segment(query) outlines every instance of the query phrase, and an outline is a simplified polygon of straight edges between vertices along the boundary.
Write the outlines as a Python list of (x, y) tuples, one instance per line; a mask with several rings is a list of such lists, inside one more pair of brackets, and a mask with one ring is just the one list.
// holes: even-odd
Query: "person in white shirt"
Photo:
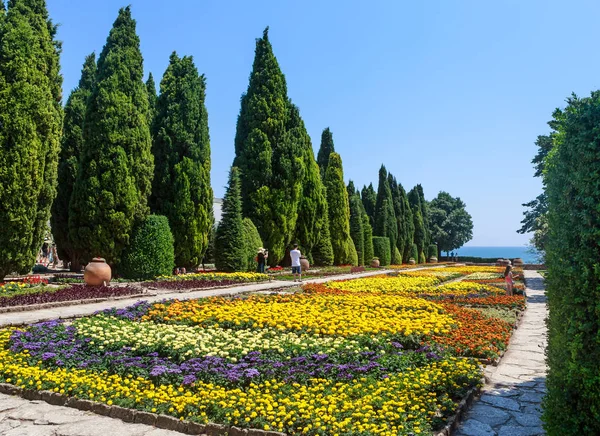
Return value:
[(298, 245), (294, 243), (294, 249), (290, 251), (292, 271), (294, 277), (294, 281), (301, 281), (301, 266), (300, 261), (301, 253), (298, 249)]

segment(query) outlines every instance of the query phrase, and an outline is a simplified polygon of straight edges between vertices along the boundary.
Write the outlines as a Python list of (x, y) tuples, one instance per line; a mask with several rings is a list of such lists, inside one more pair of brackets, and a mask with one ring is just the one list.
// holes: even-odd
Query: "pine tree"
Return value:
[[(302, 197), (299, 204), (297, 221), (293, 239), (302, 247), (302, 252), (306, 255), (310, 262), (314, 262), (313, 251), (324, 229), (328, 227), (327, 210), (327, 201), (318, 166), (315, 160), (311, 141), (297, 107), (292, 105), (290, 112), (290, 120), (287, 135), (289, 141), (298, 141), (298, 146), (302, 151), (302, 171), (296, 175), (302, 185)], [(324, 244), (330, 245), (330, 241), (324, 241)]]
[(0, 14), (0, 151), (0, 220), (2, 227), (0, 234), (0, 281), (7, 274), (12, 272), (27, 273), (33, 265), (47, 229), (51, 205), (55, 197), (58, 159), (62, 126), (62, 77), (59, 70), (60, 43), (55, 40), (56, 27), (49, 18), (45, 0), (11, 0), (7, 13), (3, 3)]
[(392, 263), (397, 264), (401, 263), (401, 259), (396, 259), (394, 247), (398, 237), (398, 229), (392, 194), (388, 180), (387, 172), (383, 164), (379, 172), (379, 181), (375, 214), (375, 222), (374, 235), (387, 237), (390, 241), (393, 256)]
[(361, 197), (365, 211), (369, 218), (372, 228), (375, 224), (375, 214), (377, 195), (371, 182), (368, 187), (364, 186), (361, 192)]
[(157, 110), (157, 103), (158, 99), (155, 82), (152, 73), (149, 73), (148, 79), (145, 84), (146, 86), (148, 97), (149, 106), (148, 119), (148, 125), (152, 134), (153, 130), (153, 125)]
[(230, 171), (228, 186), (223, 200), (222, 209), (222, 218), (217, 228), (215, 243), (215, 263), (218, 270), (227, 272), (240, 271), (246, 271), (248, 266), (247, 263), (242, 213), (241, 198), (241, 185), (239, 171), (236, 167), (232, 167)]
[(328, 126), (327, 128), (323, 130), (321, 138), (321, 142), (317, 157), (317, 161), (320, 171), (322, 180), (324, 179), (329, 160), (330, 154), (336, 151), (335, 150), (332, 134)]
[(363, 216), (361, 206), (361, 201), (355, 190), (353, 195), (349, 197), (350, 215), (350, 234), (356, 249), (358, 261), (358, 265), (365, 265), (365, 248), (364, 239)]
[(128, 245), (130, 236), (135, 220), (142, 221), (149, 213), (148, 200), (153, 172), (153, 158), (151, 152), (151, 138), (147, 122), (148, 112), (148, 96), (143, 80), (143, 70), (139, 39), (136, 33), (136, 25), (128, 7), (120, 10), (98, 60), (97, 81), (89, 100), (83, 130), (84, 144), (80, 160), (80, 165), (70, 205), (69, 229), (72, 242), (82, 254), (82, 260), (87, 261), (94, 256), (102, 256), (112, 265), (118, 265), (124, 247)]
[(51, 210), (51, 226), (54, 240), (57, 246), (57, 252), (60, 259), (71, 263), (71, 271), (80, 271), (80, 256), (69, 238), (68, 222), (69, 218), (69, 205), (77, 173), (79, 156), (83, 147), (83, 124), (88, 100), (95, 82), (96, 69), (95, 54), (93, 53), (86, 57), (83, 67), (78, 87), (73, 90), (68, 99), (64, 109), (63, 133), (59, 158), (57, 195)]
[(329, 209), (329, 220), (331, 240), (334, 254), (334, 264), (338, 265), (343, 264), (357, 265), (358, 259), (355, 246), (350, 235), (350, 211), (346, 187), (344, 183), (342, 161), (340, 155), (336, 153), (331, 153), (324, 181), (326, 189)]
[(303, 187), (296, 176), (302, 169), (302, 141), (298, 141), (295, 134), (286, 134), (290, 119), (290, 109), (285, 78), (280, 69), (269, 41), (267, 28), (256, 44), (255, 58), (247, 92), (242, 97), (240, 114), (238, 118), (235, 142), (236, 157), (233, 164), (240, 169), (243, 206), (243, 213), (252, 220), (258, 229), (263, 241), (270, 250), (269, 263), (274, 266), (284, 257), (286, 246), (290, 243), (296, 228), (297, 213)]
[(208, 246), (209, 233), (213, 222), (212, 208), (213, 200), (213, 192), (210, 183), (210, 147), (208, 127), (208, 116), (205, 104), (205, 78), (199, 75), (191, 57), (185, 56), (181, 59), (174, 51), (170, 58), (170, 63), (161, 81), (161, 92), (157, 102), (152, 149), (155, 159), (153, 189), (150, 203), (153, 212), (167, 216), (174, 236), (175, 256), (176, 265), (188, 268), (197, 266), (201, 261)]

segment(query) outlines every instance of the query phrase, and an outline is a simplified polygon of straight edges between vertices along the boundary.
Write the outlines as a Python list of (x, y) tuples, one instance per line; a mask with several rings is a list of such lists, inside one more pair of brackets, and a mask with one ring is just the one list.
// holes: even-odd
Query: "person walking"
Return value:
[(290, 252), (291, 259), (292, 273), (294, 277), (294, 282), (299, 281), (297, 282), (302, 282), (301, 275), (301, 262), (300, 264), (301, 253), (298, 248), (298, 244), (294, 244), (293, 248)]
[(268, 257), (268, 252), (264, 249), (261, 247), (258, 251), (256, 258), (257, 264), (257, 272), (260, 273), (265, 273), (265, 266), (266, 260)]
[(509, 263), (506, 267), (504, 273), (507, 289), (507, 295), (512, 297), (513, 293), (514, 279), (512, 271), (512, 265)]

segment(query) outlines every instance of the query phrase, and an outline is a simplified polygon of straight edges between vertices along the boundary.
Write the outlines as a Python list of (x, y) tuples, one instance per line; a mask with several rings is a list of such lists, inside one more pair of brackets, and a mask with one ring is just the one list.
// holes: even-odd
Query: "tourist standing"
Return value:
[(294, 277), (294, 282), (299, 281), (301, 282), (301, 265), (300, 261), (301, 253), (299, 249), (297, 244), (294, 244), (293, 248), (290, 252), (292, 269), (292, 273)]
[(508, 264), (505, 269), (504, 275), (506, 283), (507, 289), (507, 295), (512, 296), (513, 294), (513, 287), (514, 283), (512, 271), (512, 265)]
[(261, 248), (258, 251), (256, 258), (257, 264), (257, 272), (260, 273), (265, 273), (265, 266), (266, 260), (268, 257), (268, 253), (265, 249)]

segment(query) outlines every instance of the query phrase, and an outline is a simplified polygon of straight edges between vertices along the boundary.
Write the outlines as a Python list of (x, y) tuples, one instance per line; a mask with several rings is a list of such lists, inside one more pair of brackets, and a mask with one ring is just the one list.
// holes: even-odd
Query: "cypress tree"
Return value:
[(402, 253), (404, 263), (408, 262), (410, 255), (412, 245), (414, 241), (415, 226), (414, 225), (413, 215), (408, 198), (405, 190), (401, 184), (398, 184), (398, 191), (399, 191), (402, 209), (403, 236), (404, 244), (404, 250)]
[(364, 255), (364, 259), (365, 265), (369, 265), (374, 256), (373, 240), (372, 239), (373, 237), (372, 228), (370, 224), (369, 218), (367, 214), (363, 213), (362, 217), (363, 223), (363, 233)]
[[(329, 217), (329, 207), (327, 201), (324, 201), (323, 214), (319, 220), (321, 223), (318, 240), (313, 250), (312, 254), (315, 265), (324, 266), (328, 266), (333, 265), (334, 259), (334, 255), (330, 232)], [(327, 198), (326, 190), (325, 186), (322, 186), (322, 194), (323, 198)]]
[(215, 263), (218, 270), (227, 272), (240, 271), (246, 271), (248, 267), (247, 263), (244, 233), (244, 228), (242, 215), (241, 194), (241, 185), (239, 171), (236, 167), (232, 167), (230, 171), (228, 185), (223, 201), (222, 208), (222, 218), (217, 228), (215, 242)]
[(389, 238), (392, 249), (391, 251), (393, 256), (391, 260), (393, 264), (397, 264), (401, 263), (401, 259), (396, 259), (394, 247), (398, 237), (398, 230), (392, 195), (388, 179), (387, 172), (383, 164), (379, 172), (379, 183), (378, 187), (375, 217), (375, 225), (374, 234), (378, 236), (384, 236)]
[[(289, 141), (297, 141), (298, 148), (302, 150), (302, 171), (296, 175), (302, 185), (302, 196), (298, 210), (298, 215), (293, 239), (299, 243), (310, 262), (314, 262), (313, 251), (318, 242), (321, 235), (328, 226), (327, 211), (327, 201), (318, 166), (315, 160), (311, 141), (297, 107), (292, 104), (290, 112), (290, 121), (288, 127), (287, 137)], [(323, 244), (329, 244), (329, 250), (325, 250), (332, 253), (330, 240), (328, 239)]]
[(205, 105), (205, 78), (199, 75), (191, 57), (185, 56), (181, 59), (174, 51), (170, 58), (170, 63), (161, 81), (161, 92), (157, 102), (152, 149), (155, 159), (153, 189), (150, 203), (153, 212), (167, 216), (174, 236), (175, 258), (176, 265), (188, 268), (197, 266), (201, 261), (208, 246), (209, 233), (213, 222), (212, 208), (213, 202), (213, 193), (210, 183), (210, 148), (207, 111)]
[(33, 265), (46, 232), (51, 206), (56, 194), (56, 180), (62, 121), (61, 89), (62, 79), (59, 68), (60, 43), (55, 40), (56, 27), (50, 19), (44, 0), (12, 0), (7, 13), (3, 3), (0, 14), (0, 151), (0, 220), (2, 227), (0, 234), (0, 279), (12, 272), (27, 273)]
[[(398, 187), (398, 183), (395, 177), (390, 173), (388, 173), (388, 184), (389, 184), (392, 196), (392, 202), (396, 219), (397, 237), (393, 244), (398, 250), (398, 253), (403, 253), (405, 241), (404, 238), (404, 231), (403, 214), (400, 193)], [(396, 250), (392, 249), (395, 259), (398, 263), (402, 263), (402, 256), (397, 256)]]
[(265, 244), (270, 250), (269, 263), (275, 266), (284, 256), (286, 247), (290, 242), (296, 228), (297, 213), (302, 191), (301, 184), (296, 176), (301, 170), (302, 162), (300, 144), (295, 135), (286, 135), (290, 117), (290, 109), (285, 78), (280, 69), (269, 41), (267, 28), (256, 44), (255, 58), (247, 92), (242, 96), (240, 113), (238, 118), (235, 142), (236, 157), (233, 164), (240, 169), (243, 206), (243, 213), (252, 220), (257, 227)]
[(362, 201), (365, 211), (368, 216), (370, 220), (371, 226), (375, 226), (375, 214), (377, 198), (377, 194), (374, 189), (371, 182), (368, 187), (364, 186), (361, 192)]
[(361, 205), (361, 201), (359, 197), (356, 193), (349, 197), (350, 215), (350, 234), (354, 244), (357, 253), (358, 265), (364, 265), (365, 261), (365, 248), (364, 239), (363, 216)]
[(421, 212), (423, 218), (425, 234), (424, 252), (426, 255), (427, 248), (431, 243), (431, 223), (429, 215), (429, 210), (428, 203), (425, 199), (423, 189), (421, 184), (417, 184), (416, 187), (419, 196)]
[(328, 126), (327, 128), (323, 130), (321, 138), (321, 142), (317, 157), (317, 162), (320, 170), (321, 176), (324, 179), (329, 160), (330, 154), (335, 152), (334, 144), (332, 134)]
[(71, 271), (80, 271), (80, 256), (69, 238), (68, 222), (69, 218), (69, 205), (77, 173), (79, 156), (83, 147), (83, 124), (88, 100), (95, 82), (96, 69), (95, 54), (93, 53), (86, 57), (83, 67), (78, 87), (73, 90), (68, 99), (64, 109), (63, 133), (59, 158), (57, 195), (51, 210), (51, 226), (54, 240), (57, 246), (57, 252), (60, 259), (71, 263)]
[(331, 241), (334, 254), (334, 265), (347, 264), (356, 265), (358, 261), (356, 250), (350, 234), (350, 211), (346, 187), (344, 183), (342, 161), (340, 155), (336, 153), (331, 153), (324, 181), (327, 193), (327, 197), (329, 208), (329, 218)]
[(421, 259), (424, 252), (425, 242), (425, 228), (421, 210), (420, 197), (416, 187), (409, 192), (408, 197), (413, 216), (414, 230), (414, 243), (417, 247), (418, 253), (414, 261), (418, 262)]
[(157, 95), (156, 86), (152, 73), (150, 73), (146, 82), (146, 86), (148, 97), (149, 106), (148, 119), (148, 125), (152, 133), (154, 128), (152, 128), (156, 114), (158, 97)]
[(80, 160), (80, 165), (70, 205), (69, 228), (71, 239), (76, 248), (82, 252), (82, 260), (86, 261), (95, 256), (103, 256), (112, 266), (119, 263), (123, 249), (127, 246), (135, 220), (142, 221), (149, 213), (148, 201), (153, 171), (153, 158), (151, 152), (151, 139), (148, 124), (148, 96), (143, 80), (142, 57), (139, 46), (140, 42), (136, 32), (136, 24), (128, 7), (120, 10), (98, 60), (96, 83), (88, 103), (83, 130), (84, 144)]

